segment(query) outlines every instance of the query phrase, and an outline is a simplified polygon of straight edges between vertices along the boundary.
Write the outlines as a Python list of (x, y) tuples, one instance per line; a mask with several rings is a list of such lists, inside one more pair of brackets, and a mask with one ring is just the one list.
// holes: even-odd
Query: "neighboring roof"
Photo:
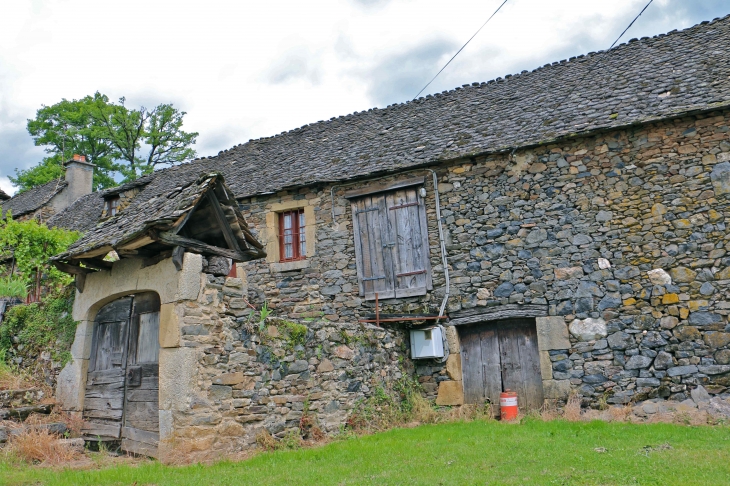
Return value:
[(13, 217), (18, 217), (37, 210), (49, 202), (54, 196), (60, 192), (67, 186), (67, 182), (62, 179), (55, 179), (43, 185), (35, 187), (24, 192), (20, 193), (5, 201), (1, 201), (0, 204), (3, 214), (9, 210), (12, 212)]
[[(104, 254), (112, 249), (120, 249), (126, 243), (140, 240), (151, 230), (164, 232), (185, 224), (188, 214), (209, 190), (214, 190), (242, 250), (253, 258), (258, 258), (266, 254), (260, 251), (262, 245), (254, 240), (234, 198), (233, 192), (226, 186), (222, 175), (218, 173), (191, 174), (190, 172), (180, 172), (152, 178), (136, 197), (121, 212), (90, 229), (64, 253), (53, 258), (55, 260), (65, 260), (71, 257), (86, 258)], [(133, 248), (140, 248), (143, 244), (135, 244)], [(95, 254), (90, 256), (85, 254), (90, 252)]]
[(6, 193), (1, 189), (0, 190), (0, 201), (8, 200), (12, 197)]
[(239, 198), (319, 182), (338, 181), (408, 168), (483, 153), (511, 150), (515, 147), (536, 145), (556, 138), (610, 128), (617, 128), (730, 104), (730, 15), (686, 29), (639, 40), (634, 39), (607, 52), (592, 53), (547, 65), (532, 71), (473, 85), (381, 109), (373, 109), (312, 124), (271, 137), (250, 141), (206, 159), (200, 159), (170, 170), (219, 170), (225, 174), (227, 183)]
[(47, 222), (47, 227), (58, 227), (81, 232), (85, 232), (95, 227), (102, 214), (104, 203), (103, 193), (99, 192), (94, 192), (81, 197), (62, 211), (52, 216)]

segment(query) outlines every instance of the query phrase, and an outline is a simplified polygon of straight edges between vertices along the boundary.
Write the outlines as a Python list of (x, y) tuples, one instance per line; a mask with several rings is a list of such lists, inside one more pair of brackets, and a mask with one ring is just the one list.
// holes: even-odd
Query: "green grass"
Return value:
[(121, 466), (100, 470), (75, 471), (34, 468), (15, 469), (0, 464), (0, 484), (88, 485), (150, 484), (161, 485), (284, 485), (437, 484), (460, 485), (480, 484), (571, 485), (730, 485), (730, 427), (693, 427), (664, 424), (641, 425), (528, 420), (519, 425), (494, 422), (456, 423), (395, 430), (370, 436), (335, 442), (323, 447), (301, 450), (264, 453), (246, 461), (236, 463), (224, 462), (209, 466), (168, 467), (152, 461), (138, 466)]

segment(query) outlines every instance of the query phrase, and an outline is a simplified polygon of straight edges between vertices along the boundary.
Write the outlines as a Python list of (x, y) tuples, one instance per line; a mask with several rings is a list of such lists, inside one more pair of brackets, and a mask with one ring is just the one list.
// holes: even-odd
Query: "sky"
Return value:
[[(124, 96), (129, 107), (171, 103), (186, 112), (184, 130), (200, 132), (195, 148), (199, 156), (209, 156), (248, 140), (272, 135), (335, 116), (411, 100), (504, 0), (335, 0), (200, 1), (126, 0), (122, 2), (101, 2), (97, 0), (14, 0), (0, 3), (0, 187), (11, 195), (15, 190), (6, 177), (38, 163), (44, 157), (44, 148), (35, 146), (25, 127), (42, 105), (52, 105), (64, 99), (78, 99), (99, 91), (115, 100)], [(510, 0), (422, 95), (446, 90), (469, 83), (486, 81), (584, 53), (607, 49), (649, 0)], [(730, 14), (730, 0), (655, 0), (621, 40), (664, 33)]]

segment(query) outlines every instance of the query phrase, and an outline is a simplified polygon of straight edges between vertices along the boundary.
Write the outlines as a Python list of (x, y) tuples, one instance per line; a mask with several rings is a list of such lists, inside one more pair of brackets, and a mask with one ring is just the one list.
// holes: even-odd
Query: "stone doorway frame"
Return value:
[(461, 361), (461, 345), (457, 329), (459, 326), (512, 318), (530, 317), (535, 318), (537, 333), (544, 400), (563, 400), (568, 397), (571, 387), (570, 380), (553, 380), (553, 371), (549, 351), (569, 350), (571, 346), (567, 324), (562, 316), (549, 316), (547, 306), (509, 304), (490, 308), (470, 309), (464, 312), (452, 314), (453, 318), (445, 324), (446, 334), (450, 354), (446, 362), (446, 370), (451, 381), (440, 381), (436, 403), (440, 405), (464, 405), (463, 376)]

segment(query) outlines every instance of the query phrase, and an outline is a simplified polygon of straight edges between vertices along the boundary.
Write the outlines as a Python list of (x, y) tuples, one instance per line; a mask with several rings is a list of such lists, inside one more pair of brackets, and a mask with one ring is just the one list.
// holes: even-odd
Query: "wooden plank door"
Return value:
[(536, 328), (534, 323), (530, 319), (509, 321), (509, 325), (505, 325), (499, 329), (499, 340), (502, 374), (502, 382), (504, 390), (509, 389), (518, 393), (518, 403), (521, 410), (528, 410), (540, 408), (544, 402)]
[(107, 439), (118, 439), (120, 435), (121, 422), (124, 410), (124, 388), (126, 365), (126, 356), (130, 314), (133, 299), (129, 297), (110, 302), (100, 310), (95, 320), (92, 341), (92, 351), (86, 383), (83, 417), (85, 422), (82, 432), (88, 437)]
[(465, 398), (465, 403), (481, 404), (488, 400), (492, 405), (495, 414), (499, 414), (499, 396), (501, 392), (509, 389), (518, 393), (520, 409), (524, 410), (540, 408), (543, 403), (543, 396), (536, 328), (533, 319), (514, 319), (467, 326), (459, 330), (461, 342), (463, 382)]
[(160, 301), (157, 294), (153, 292), (135, 295), (131, 322), (125, 386), (124, 419), (121, 433), (123, 450), (143, 455), (157, 457), (159, 434), (159, 320)]

